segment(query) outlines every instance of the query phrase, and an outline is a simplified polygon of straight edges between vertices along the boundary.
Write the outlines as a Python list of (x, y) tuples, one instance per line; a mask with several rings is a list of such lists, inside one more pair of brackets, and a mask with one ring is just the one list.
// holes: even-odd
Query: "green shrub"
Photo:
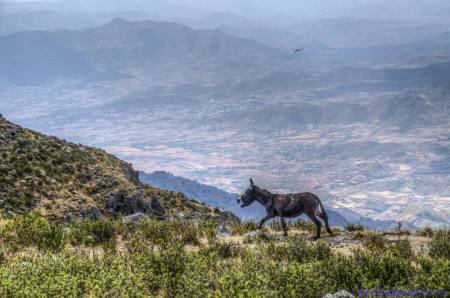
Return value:
[(419, 266), (420, 270), (415, 278), (415, 283), (417, 286), (417, 288), (438, 289), (449, 289), (450, 281), (450, 260), (438, 259), (431, 259), (427, 257), (422, 257), (417, 260), (418, 268)]
[(41, 230), (39, 234), (38, 247), (47, 250), (58, 251), (63, 249), (66, 244), (66, 233), (64, 227), (60, 224), (52, 224), (46, 229)]
[[(283, 227), (280, 219), (274, 219), (270, 224), (270, 228), (274, 230), (275, 231), (283, 231)], [(291, 225), (290, 222), (288, 222), (286, 223), (288, 227)]]
[(144, 240), (146, 240), (155, 245), (163, 245), (172, 241), (173, 236), (172, 233), (164, 223), (164, 222), (152, 219), (148, 219), (143, 221), (138, 224), (138, 230), (142, 235)]
[(263, 227), (263, 230), (260, 232), (256, 232), (245, 236), (243, 240), (244, 244), (251, 244), (255, 243), (259, 244), (264, 243), (268, 243), (275, 240), (274, 235), (269, 234), (269, 232), (267, 229), (267, 227)]
[(406, 239), (399, 239), (395, 241), (394, 242), (394, 243), (390, 245), (389, 249), (395, 257), (400, 257), (405, 259), (409, 259), (414, 258), (414, 252), (410, 242)]
[(161, 259), (160, 267), (162, 278), (162, 283), (165, 290), (167, 296), (172, 297), (177, 293), (178, 281), (184, 272), (186, 266), (187, 260), (187, 256), (182, 246), (178, 245), (175, 245), (171, 247), (160, 251), (160, 261)]
[(209, 244), (214, 244), (217, 238), (217, 233), (218, 225), (215, 223), (210, 222), (206, 221), (202, 221), (201, 224), (201, 228), (200, 228), (202, 235), (206, 237)]
[(355, 261), (361, 269), (366, 280), (366, 288), (391, 288), (406, 287), (412, 283), (417, 272), (411, 261), (411, 260), (396, 256), (388, 251), (384, 252), (376, 251), (366, 251), (359, 249), (353, 251)]
[(103, 219), (97, 221), (87, 220), (79, 222), (73, 222), (70, 228), (70, 233), (69, 237), (72, 244), (77, 245), (83, 244), (87, 246), (92, 246), (101, 244), (105, 248), (114, 250), (118, 234), (118, 223), (107, 219)]
[(61, 250), (66, 245), (66, 235), (63, 226), (55, 223), (51, 224), (45, 218), (33, 213), (25, 216), (17, 216), (0, 229), (1, 240), (4, 245), (14, 250), (34, 246), (36, 246), (41, 249), (48, 250)]
[(199, 229), (198, 225), (192, 222), (177, 220), (166, 222), (153, 219), (148, 219), (140, 223), (138, 228), (144, 237), (144, 239), (148, 240), (152, 245), (170, 246), (174, 243), (190, 244), (199, 245)]
[[(66, 296), (87, 297), (296, 297), (316, 298), (340, 290), (355, 291), (359, 289), (385, 289), (389, 288), (410, 289), (447, 289), (450, 282), (450, 261), (445, 253), (448, 231), (437, 232), (430, 253), (431, 257), (422, 254), (415, 256), (408, 241), (404, 238), (386, 244), (381, 234), (372, 233), (364, 239), (367, 249), (355, 249), (348, 255), (333, 252), (328, 244), (322, 241), (313, 242), (294, 236), (277, 239), (273, 235), (262, 233), (268, 240), (253, 238), (251, 245), (229, 242), (222, 242), (215, 238), (216, 224), (202, 221), (183, 221), (179, 220), (159, 221), (151, 219), (138, 223), (126, 223), (106, 220), (73, 222), (65, 226), (50, 222), (35, 214), (25, 216), (18, 216), (0, 228), (0, 297), (62, 297)], [(195, 250), (187, 249), (184, 245), (204, 237), (212, 239)], [(73, 245), (86, 245), (90, 247), (62, 249), (66, 240), (70, 240)], [(115, 243), (119, 236), (125, 249), (116, 254)], [(14, 251), (11, 247), (20, 248), (34, 246), (38, 250)], [(104, 247), (103, 253), (97, 253), (97, 247)]]
[(258, 226), (255, 220), (250, 220), (252, 221), (246, 221), (238, 222), (234, 223), (231, 227), (232, 235), (242, 235), (249, 232), (257, 230)]
[(383, 237), (383, 235), (375, 232), (371, 232), (371, 233), (365, 236), (363, 240), (363, 245), (370, 250), (380, 251), (385, 249), (387, 245), (386, 241)]
[(364, 231), (364, 226), (360, 224), (355, 224), (354, 223), (347, 225), (345, 228), (346, 230), (351, 232), (356, 231)]
[(363, 273), (361, 265), (355, 257), (337, 254), (333, 257), (325, 260), (324, 262), (320, 263), (320, 275), (324, 277), (327, 282), (329, 287), (331, 288), (331, 292), (335, 292), (344, 289), (351, 291), (355, 291), (364, 287), (366, 281)]
[[(174, 222), (174, 224), (172, 228), (172, 234), (174, 235), (178, 235), (179, 237), (179, 241), (183, 244), (186, 244), (199, 245), (200, 243), (199, 237), (201, 236), (203, 231), (201, 229), (198, 223), (196, 222), (184, 222), (186, 223), (178, 222)], [(175, 236), (174, 239), (178, 238), (178, 237)]]
[(430, 246), (430, 251), (429, 253), (431, 257), (437, 258), (441, 258), (445, 259), (450, 260), (450, 229), (442, 229), (435, 232), (432, 240)]
[(266, 254), (268, 258), (271, 258), (278, 261), (284, 261), (288, 262), (295, 261), (301, 263), (306, 263), (312, 261), (318, 260), (322, 261), (331, 257), (332, 255), (332, 251), (330, 247), (327, 243), (320, 241), (316, 243), (310, 243), (306, 240), (302, 238), (294, 238), (290, 237), (286, 243), (280, 244), (273, 242), (266, 246), (265, 254)]
[(417, 235), (425, 237), (433, 237), (434, 233), (433, 229), (430, 227), (426, 227), (422, 229), (417, 229), (416, 232)]
[(237, 244), (232, 242), (215, 242), (207, 248), (206, 251), (209, 254), (214, 253), (218, 255), (221, 259), (233, 258), (237, 257), (241, 255), (243, 251), (241, 247)]
[(19, 257), (14, 259), (5, 267), (0, 267), (0, 297), (132, 297), (141, 296), (147, 291), (147, 287), (140, 275), (135, 273), (127, 264), (127, 260), (122, 257), (89, 259), (72, 253), (65, 252), (54, 255), (45, 254)]
[(301, 230), (312, 232), (316, 230), (316, 228), (315, 224), (310, 221), (299, 218), (293, 225), (293, 227), (294, 227)]

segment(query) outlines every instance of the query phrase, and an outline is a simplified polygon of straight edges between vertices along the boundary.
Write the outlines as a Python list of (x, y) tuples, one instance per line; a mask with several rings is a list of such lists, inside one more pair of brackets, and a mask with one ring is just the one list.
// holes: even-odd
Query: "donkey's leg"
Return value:
[(328, 218), (327, 214), (322, 213), (321, 212), (318, 216), (324, 221), (327, 232), (331, 235), (333, 235), (333, 233), (330, 228), (329, 225)]
[(281, 222), (284, 233), (284, 236), (288, 236), (288, 228), (285, 220), (284, 217), (281, 217)]
[(266, 215), (260, 222), (258, 226), (258, 229), (262, 229), (263, 224), (268, 220), (276, 216), (270, 213)]
[(320, 238), (321, 227), (321, 223), (320, 222), (315, 216), (315, 214), (306, 213), (307, 215), (316, 226), (316, 237), (315, 237), (316, 239)]

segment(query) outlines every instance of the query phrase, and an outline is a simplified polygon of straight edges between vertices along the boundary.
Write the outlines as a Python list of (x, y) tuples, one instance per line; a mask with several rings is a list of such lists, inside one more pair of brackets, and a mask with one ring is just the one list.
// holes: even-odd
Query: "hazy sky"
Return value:
[[(71, 9), (86, 9), (100, 11), (129, 10), (144, 10), (152, 15), (185, 17), (192, 18), (197, 13), (225, 11), (230, 12), (254, 19), (264, 19), (286, 21), (293, 23), (298, 23), (320, 19), (345, 17), (360, 18), (392, 19), (412, 21), (425, 23), (429, 22), (450, 23), (450, 1), (445, 0), (315, 0), (190, 0), (50, 0), (46, 2), (64, 4), (59, 6)], [(31, 1), (35, 3), (40, 0), (10, 0), (17, 3)], [(47, 5), (42, 4), (42, 9), (49, 9)], [(35, 4), (33, 9), (37, 9)], [(190, 7), (195, 9), (185, 9)]]

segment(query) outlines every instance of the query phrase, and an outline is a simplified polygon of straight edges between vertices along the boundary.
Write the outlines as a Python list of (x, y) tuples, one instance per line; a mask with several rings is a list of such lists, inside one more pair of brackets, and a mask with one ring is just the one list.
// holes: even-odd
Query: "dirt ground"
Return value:
[[(320, 240), (314, 240), (314, 233), (308, 231), (291, 229), (289, 232), (289, 237), (301, 237), (311, 242), (318, 241), (324, 241), (330, 244), (331, 248), (338, 252), (348, 255), (355, 248), (362, 248), (365, 237), (371, 233), (377, 233), (382, 235), (387, 242), (394, 242), (400, 239), (407, 240), (409, 241), (413, 249), (416, 253), (423, 252), (427, 252), (431, 239), (431, 238), (405, 233), (364, 231), (362, 232), (350, 232), (343, 229), (334, 229), (334, 235), (330, 235), (326, 233), (323, 233)], [(257, 231), (253, 231), (243, 235), (219, 235), (218, 240), (222, 242), (229, 242), (245, 244), (245, 239), (249, 237), (253, 237), (261, 233)], [(285, 238), (280, 232), (270, 230), (265, 232), (269, 236), (283, 243)]]

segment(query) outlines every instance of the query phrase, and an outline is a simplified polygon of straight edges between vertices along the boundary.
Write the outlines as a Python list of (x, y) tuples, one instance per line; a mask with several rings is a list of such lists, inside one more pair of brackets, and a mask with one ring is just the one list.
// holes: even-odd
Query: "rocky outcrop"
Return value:
[(118, 191), (110, 193), (106, 203), (106, 208), (109, 212), (114, 213), (119, 213), (123, 215), (128, 215), (136, 213), (146, 213), (146, 214), (151, 212), (151, 206), (150, 201), (146, 198), (145, 191), (141, 189), (137, 191), (122, 189)]
[(154, 215), (159, 218), (163, 220), (166, 216), (166, 212), (160, 201), (160, 200), (157, 196), (153, 196), (151, 203), (151, 209)]

